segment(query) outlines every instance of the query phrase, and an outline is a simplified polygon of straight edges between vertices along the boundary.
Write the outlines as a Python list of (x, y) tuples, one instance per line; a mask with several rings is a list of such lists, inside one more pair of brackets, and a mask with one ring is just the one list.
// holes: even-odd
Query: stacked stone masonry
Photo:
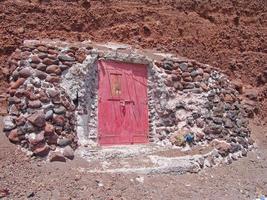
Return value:
[(52, 159), (62, 159), (62, 157), (73, 158), (73, 152), (79, 145), (91, 147), (97, 145), (97, 102), (98, 78), (97, 61), (103, 59), (134, 63), (146, 64), (148, 68), (148, 96), (149, 118), (149, 134), (150, 142), (166, 146), (204, 145), (209, 144), (215, 146), (220, 156), (225, 157), (240, 151), (244, 156), (253, 143), (248, 126), (248, 118), (253, 116), (253, 107), (242, 104), (239, 95), (240, 87), (232, 83), (219, 70), (208, 65), (202, 64), (195, 61), (172, 56), (167, 54), (147, 53), (128, 48), (98, 46), (91, 42), (77, 43), (71, 43), (46, 40), (48, 41), (25, 41), (23, 45), (12, 54), (9, 61), (11, 71), (8, 104), (8, 115), (4, 120), (4, 130), (10, 141), (19, 144), (31, 154), (38, 156), (54, 155)]

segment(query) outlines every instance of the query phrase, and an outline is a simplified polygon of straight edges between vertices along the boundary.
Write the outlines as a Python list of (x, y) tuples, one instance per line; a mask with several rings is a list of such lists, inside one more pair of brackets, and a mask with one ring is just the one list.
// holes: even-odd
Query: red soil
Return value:
[(45, 0), (0, 0), (0, 89), (5, 90), (9, 72), (7, 62), (8, 57), (25, 39), (56, 38), (64, 40), (79, 41), (91, 39), (97, 41), (113, 41), (127, 43), (144, 48), (153, 48), (163, 51), (167, 51), (180, 54), (182, 56), (194, 59), (221, 68), (232, 78), (239, 78), (246, 84), (250, 84), (254, 86), (261, 86), (262, 84), (259, 80), (260, 75), (267, 69), (267, 0), (227, 0), (223, 1), (217, 0), (204, 0), (200, 1), (188, 0), (93, 0), (59, 0), (55, 1)]

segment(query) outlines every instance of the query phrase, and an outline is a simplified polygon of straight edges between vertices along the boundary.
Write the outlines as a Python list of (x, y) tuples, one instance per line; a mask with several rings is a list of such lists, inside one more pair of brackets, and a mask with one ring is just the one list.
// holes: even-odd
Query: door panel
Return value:
[(133, 105), (134, 109), (133, 110), (135, 118), (134, 118), (136, 126), (137, 126), (135, 130), (133, 130), (133, 139), (134, 143), (139, 143), (143, 141), (142, 138), (143, 138), (147, 135), (148, 129), (148, 119), (147, 98), (147, 81), (143, 74), (146, 74), (146, 68), (137, 69), (133, 70), (132, 81), (133, 84), (132, 95), (136, 103)]
[(123, 144), (144, 143), (148, 142), (148, 118), (147, 95), (147, 69), (145, 65), (130, 64), (112, 61), (98, 61), (99, 75), (99, 89), (98, 116), (99, 138), (99, 143), (102, 145)]

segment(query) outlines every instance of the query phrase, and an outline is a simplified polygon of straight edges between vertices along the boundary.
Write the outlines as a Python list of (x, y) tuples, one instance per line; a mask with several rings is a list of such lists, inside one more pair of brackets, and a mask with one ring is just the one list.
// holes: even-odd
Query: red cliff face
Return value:
[(260, 86), (266, 84), (266, 62), (267, 58), (266, 51), (266, 16), (267, 3), (263, 0), (244, 1), (240, 0), (233, 2), (229, 0), (222, 2), (218, 0), (206, 1), (179, 0), (175, 1), (167, 0), (154, 1), (150, 0), (121, 1), (117, 0), (101, 1), (80, 1), (62, 0), (56, 1), (42, 0), (20, 1), (2, 0), (0, 4), (0, 67), (1, 93), (5, 92), (6, 84), (10, 69), (7, 60), (11, 53), (26, 39), (56, 38), (64, 40), (81, 41), (91, 39), (95, 41), (114, 41), (127, 43), (144, 48), (153, 48), (163, 51), (171, 52), (222, 68), (230, 77), (239, 79), (254, 86)]

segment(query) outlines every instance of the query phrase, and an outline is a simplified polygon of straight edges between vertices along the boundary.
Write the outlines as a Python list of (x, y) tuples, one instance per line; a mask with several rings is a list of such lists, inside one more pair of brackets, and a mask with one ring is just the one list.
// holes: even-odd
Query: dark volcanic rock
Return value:
[(59, 152), (51, 152), (49, 156), (49, 161), (52, 162), (58, 161), (59, 162), (66, 162), (66, 160), (64, 156)]

